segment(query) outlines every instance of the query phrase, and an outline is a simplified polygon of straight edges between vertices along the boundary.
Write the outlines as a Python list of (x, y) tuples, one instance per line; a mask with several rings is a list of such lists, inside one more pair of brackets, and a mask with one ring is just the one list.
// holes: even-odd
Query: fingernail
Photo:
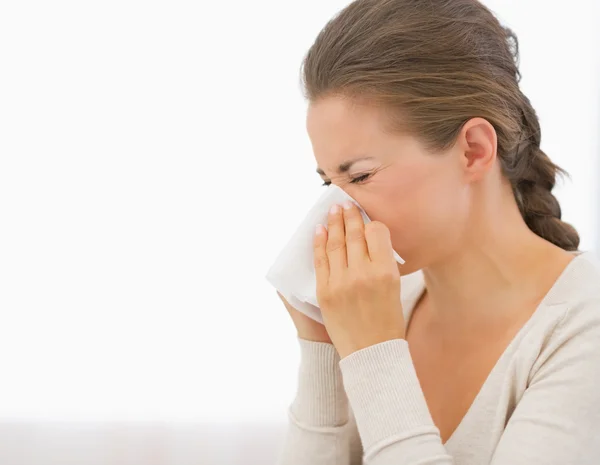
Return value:
[(330, 213), (334, 215), (338, 213), (340, 209), (339, 206), (340, 205), (335, 204), (331, 207), (330, 212)]
[(343, 203), (343, 207), (345, 210), (349, 210), (351, 208), (352, 204), (353, 203), (348, 200)]
[(315, 233), (318, 235), (322, 234), (324, 232), (324, 228), (323, 225), (317, 223)]

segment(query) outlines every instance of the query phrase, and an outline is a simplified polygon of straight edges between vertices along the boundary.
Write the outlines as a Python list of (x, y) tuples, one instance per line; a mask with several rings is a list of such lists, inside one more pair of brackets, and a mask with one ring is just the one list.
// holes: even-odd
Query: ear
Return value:
[(483, 118), (479, 117), (475, 117), (466, 122), (461, 129), (457, 141), (459, 147), (462, 155), (462, 162), (468, 181), (476, 181), (482, 179), (493, 167), (495, 163), (497, 155), (497, 135), (493, 125)]

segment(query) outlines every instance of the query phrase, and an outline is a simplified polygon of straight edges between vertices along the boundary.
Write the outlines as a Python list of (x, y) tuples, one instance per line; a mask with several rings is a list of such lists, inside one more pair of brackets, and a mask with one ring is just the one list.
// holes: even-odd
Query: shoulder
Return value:
[(539, 375), (538, 371), (545, 372), (549, 367), (578, 366), (590, 375), (592, 370), (600, 378), (600, 262), (590, 251), (579, 255), (570, 263), (546, 297), (546, 312), (556, 315), (553, 324), (546, 326), (538, 356), (531, 373), (532, 376)]
[(505, 463), (597, 463), (599, 451), (597, 438), (600, 434), (600, 329), (600, 269), (594, 257), (587, 253), (579, 255), (569, 263), (546, 297), (529, 328), (534, 329), (521, 342), (517, 358), (511, 360), (509, 375), (503, 377), (511, 387), (505, 390), (513, 396), (511, 400), (514, 404), (494, 456), (495, 461)]
[(557, 328), (562, 332), (580, 330), (587, 325), (600, 326), (600, 260), (592, 252), (582, 252), (569, 265), (550, 292), (549, 299), (564, 307), (564, 314)]

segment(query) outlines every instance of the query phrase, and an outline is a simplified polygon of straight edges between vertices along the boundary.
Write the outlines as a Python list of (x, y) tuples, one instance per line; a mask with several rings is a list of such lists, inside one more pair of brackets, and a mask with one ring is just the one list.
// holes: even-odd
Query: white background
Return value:
[[(216, 2), (168, 1), (6, 1), (0, 2), (0, 421), (115, 420), (188, 421), (210, 423), (282, 423), (295, 389), (298, 349), (292, 324), (263, 274), (321, 190), (304, 124), (305, 105), (298, 86), (301, 59), (325, 21), (348, 2), (318, 0), (294, 2), (267, 0)], [(522, 86), (541, 117), (543, 149), (573, 177), (557, 190), (565, 218), (579, 229), (582, 249), (600, 249), (599, 181), (600, 75), (600, 9), (597, 0), (573, 0), (568, 3), (543, 0), (486, 1), (517, 32), (521, 47)]]

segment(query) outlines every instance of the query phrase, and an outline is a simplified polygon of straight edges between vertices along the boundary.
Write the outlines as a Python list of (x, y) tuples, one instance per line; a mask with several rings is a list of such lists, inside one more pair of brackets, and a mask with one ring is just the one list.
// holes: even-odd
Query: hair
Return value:
[(304, 96), (312, 102), (334, 95), (382, 107), (388, 116), (392, 130), (405, 130), (417, 135), (430, 150), (443, 150), (452, 146), (464, 124), (473, 117), (483, 117), (492, 124), (497, 134), (497, 152), (503, 174), (509, 181), (522, 217), (532, 232), (565, 250), (578, 250), (579, 236), (574, 228), (561, 220), (561, 207), (552, 192), (558, 175), (567, 175), (566, 171), (554, 164), (540, 148), (541, 132), (537, 115), (530, 101), (519, 88), (520, 81), (518, 40), (513, 31), (501, 25), (491, 11), (476, 0), (355, 0), (330, 20), (321, 31), (302, 62), (302, 81)]

